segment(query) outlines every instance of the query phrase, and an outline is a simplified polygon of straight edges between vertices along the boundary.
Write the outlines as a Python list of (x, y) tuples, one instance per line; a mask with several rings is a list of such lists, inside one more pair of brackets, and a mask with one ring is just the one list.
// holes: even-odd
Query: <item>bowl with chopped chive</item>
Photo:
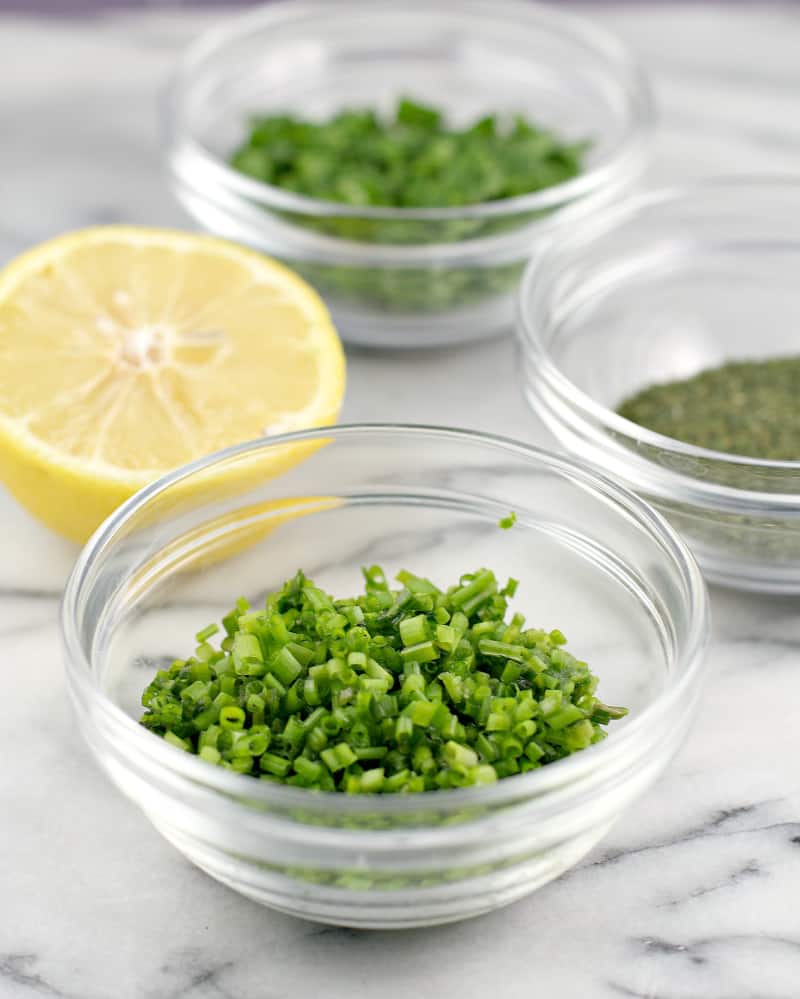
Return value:
[(654, 116), (648, 85), (638, 65), (617, 41), (586, 21), (551, 7), (517, 0), (413, 1), (398, 6), (386, 0), (295, 0), (275, 2), (227, 21), (192, 45), (179, 64), (166, 98), (167, 156), (172, 187), (190, 215), (207, 229), (281, 258), (310, 280), (326, 300), (345, 339), (361, 345), (415, 348), (481, 338), (512, 328), (513, 292), (528, 257), (557, 224), (564, 206), (582, 204), (587, 212), (628, 186), (643, 166)]
[(758, 591), (800, 593), (800, 316), (800, 186), (794, 178), (720, 178), (684, 188), (643, 194), (599, 213), (579, 231), (559, 236), (529, 269), (520, 289), (519, 340), (524, 386), (534, 410), (569, 451), (604, 468), (658, 507), (688, 540), (709, 579), (721, 584)]
[(511, 441), (460, 431), (417, 427), (353, 426), (307, 432), (235, 447), (172, 474), (144, 490), (107, 521), (83, 551), (64, 594), (63, 625), (68, 683), (80, 728), (102, 768), (177, 849), (215, 878), (263, 904), (309, 919), (373, 929), (449, 922), (490, 910), (531, 892), (575, 864), (658, 775), (685, 737), (696, 705), (708, 632), (707, 596), (697, 565), (665, 521), (632, 494), (569, 461)]

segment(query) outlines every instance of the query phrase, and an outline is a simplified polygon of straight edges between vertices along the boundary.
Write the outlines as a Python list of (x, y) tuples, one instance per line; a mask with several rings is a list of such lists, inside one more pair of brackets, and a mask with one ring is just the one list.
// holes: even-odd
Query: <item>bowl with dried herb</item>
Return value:
[[(576, 863), (659, 774), (684, 739), (696, 707), (709, 624), (706, 593), (698, 567), (674, 532), (638, 498), (575, 463), (514, 442), (460, 431), (394, 426), (333, 427), (232, 448), (179, 471), (143, 491), (109, 520), (84, 550), (64, 595), (63, 624), (68, 683), (78, 723), (100, 765), (173, 845), (208, 873), (259, 902), (299, 916), (343, 925), (390, 928), (446, 922), (487, 911), (534, 890)], [(243, 464), (265, 476), (230, 474)], [(284, 461), (286, 449), (303, 460)]]
[(644, 162), (654, 115), (649, 90), (640, 68), (614, 39), (579, 19), (551, 8), (510, 0), (488, 6), (476, 0), (456, 5), (415, 0), (410, 4), (308, 1), (274, 3), (231, 20), (190, 47), (178, 68), (167, 97), (168, 161), (174, 190), (188, 210), (204, 227), (282, 258), (308, 278), (325, 297), (345, 338), (360, 344), (408, 347), (440, 345), (499, 333), (511, 327), (514, 289), (528, 256), (554, 227), (566, 205), (591, 207), (612, 198), (634, 179)]
[(687, 537), (709, 578), (726, 585), (773, 592), (800, 593), (800, 424), (797, 401), (800, 390), (800, 298), (796, 278), (800, 262), (800, 186), (791, 178), (710, 180), (685, 189), (648, 193), (601, 213), (578, 234), (559, 238), (529, 271), (521, 289), (519, 334), (526, 392), (533, 407), (566, 448), (605, 467), (660, 508)]

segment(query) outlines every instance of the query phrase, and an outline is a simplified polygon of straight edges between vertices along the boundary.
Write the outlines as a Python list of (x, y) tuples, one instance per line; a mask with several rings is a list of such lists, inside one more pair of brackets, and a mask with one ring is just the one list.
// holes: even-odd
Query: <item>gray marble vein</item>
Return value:
[[(534, 895), (508, 908), (470, 923), (426, 931), (377, 934), (313, 926), (265, 910), (232, 893), (190, 866), (102, 776), (75, 731), (60, 665), (57, 602), (76, 549), (38, 526), (3, 493), (0, 498), (0, 655), (6, 678), (0, 772), (0, 999), (314, 999), (418, 999), (556, 996), (571, 999), (795, 999), (800, 995), (800, 601), (712, 592), (716, 628), (706, 689), (694, 732), (663, 778), (582, 864)], [(63, 20), (0, 16), (0, 261), (61, 230), (106, 220), (186, 225), (165, 186), (159, 155), (157, 97), (178, 49), (216, 15), (186, 10)], [(580, 8), (627, 39), (651, 69), (663, 119), (648, 180), (673, 182), (714, 172), (800, 172), (800, 4), (609, 4), (597, 3)], [(532, 441), (545, 440), (516, 389), (512, 344), (497, 342), (427, 355), (350, 353), (346, 421), (388, 419), (471, 426)]]

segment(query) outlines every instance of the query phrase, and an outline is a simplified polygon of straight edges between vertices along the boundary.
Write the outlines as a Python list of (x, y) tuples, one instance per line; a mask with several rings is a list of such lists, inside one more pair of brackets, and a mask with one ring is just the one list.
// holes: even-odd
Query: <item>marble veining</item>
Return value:
[[(424, 932), (367, 933), (306, 924), (262, 909), (217, 884), (187, 863), (103, 777), (74, 731), (60, 663), (57, 602), (76, 549), (40, 528), (3, 493), (0, 500), (0, 655), (6, 679), (0, 763), (0, 999), (312, 999), (406, 999), (560, 996), (564, 999), (794, 999), (800, 997), (800, 602), (712, 591), (715, 631), (707, 685), (694, 731), (664, 776), (580, 866), (520, 903), (477, 920)], [(179, 47), (216, 15), (182, 10), (67, 20), (0, 17), (0, 261), (57, 232), (98, 221), (187, 224), (166, 187), (158, 152), (158, 95)], [(648, 181), (659, 183), (724, 172), (797, 173), (800, 168), (800, 4), (592, 4), (579, 8), (628, 39), (650, 68), (663, 117)], [(544, 440), (516, 387), (512, 345), (501, 341), (421, 356), (351, 351), (345, 420), (404, 420), (475, 427), (531, 441)]]

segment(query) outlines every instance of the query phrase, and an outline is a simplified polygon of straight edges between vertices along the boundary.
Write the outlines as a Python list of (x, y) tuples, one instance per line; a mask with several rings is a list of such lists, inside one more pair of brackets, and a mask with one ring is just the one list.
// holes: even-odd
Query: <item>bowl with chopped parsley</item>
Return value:
[(190, 214), (206, 228), (279, 257), (306, 276), (324, 296), (346, 340), (368, 346), (413, 347), (442, 345), (501, 333), (511, 327), (514, 290), (526, 260), (559, 221), (563, 207), (607, 202), (632, 182), (644, 164), (654, 115), (649, 89), (641, 69), (617, 41), (576, 16), (523, 0), (389, 3), (346, 0), (276, 2), (229, 20), (190, 47), (177, 69), (166, 99), (167, 156), (173, 189)]
[(607, 469), (658, 507), (687, 538), (710, 580), (729, 586), (778, 593), (800, 593), (800, 324), (800, 186), (794, 178), (722, 178), (679, 189), (651, 192), (601, 212), (579, 232), (557, 238), (529, 270), (520, 289), (519, 334), (524, 384), (533, 408), (568, 450)]
[(212, 876), (266, 905), (316, 921), (389, 929), (451, 921), (490, 910), (536, 889), (575, 864), (658, 775), (684, 739), (696, 706), (708, 629), (707, 599), (700, 572), (683, 544), (661, 518), (633, 495), (573, 462), (515, 442), (468, 432), (417, 427), (355, 426), (313, 431), (234, 447), (170, 475), (140, 493), (108, 520), (82, 553), (64, 595), (63, 623), (68, 683), (79, 726), (102, 768), (173, 845)]

